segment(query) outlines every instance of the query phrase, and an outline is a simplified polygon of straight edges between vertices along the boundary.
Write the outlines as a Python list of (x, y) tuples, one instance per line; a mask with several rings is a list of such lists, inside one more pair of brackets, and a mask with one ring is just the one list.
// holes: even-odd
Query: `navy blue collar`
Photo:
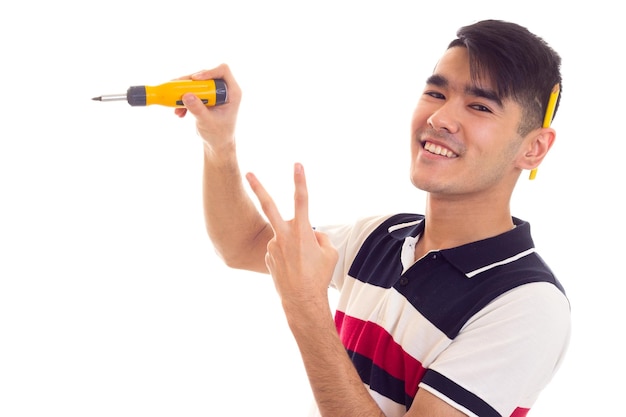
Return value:
[[(452, 248), (438, 251), (446, 260), (470, 278), (501, 263), (507, 263), (524, 256), (535, 251), (530, 231), (530, 224), (513, 216), (512, 221), (516, 227), (509, 231), (493, 237)], [(407, 236), (415, 237), (422, 233), (425, 225), (424, 216), (420, 215), (413, 215), (409, 221), (390, 226), (388, 230), (390, 235), (397, 240), (404, 240)]]

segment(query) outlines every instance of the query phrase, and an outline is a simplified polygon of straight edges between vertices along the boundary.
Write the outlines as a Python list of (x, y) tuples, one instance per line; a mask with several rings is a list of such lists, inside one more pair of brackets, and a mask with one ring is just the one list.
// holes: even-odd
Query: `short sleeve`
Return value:
[(480, 415), (471, 411), (487, 407), (498, 413), (493, 415), (509, 416), (518, 408), (530, 409), (543, 389), (558, 369), (565, 354), (570, 339), (570, 307), (567, 298), (555, 285), (545, 282), (538, 282), (523, 285), (507, 292), (494, 300), (469, 320), (455, 339), (429, 366), (420, 386), (469, 415)]

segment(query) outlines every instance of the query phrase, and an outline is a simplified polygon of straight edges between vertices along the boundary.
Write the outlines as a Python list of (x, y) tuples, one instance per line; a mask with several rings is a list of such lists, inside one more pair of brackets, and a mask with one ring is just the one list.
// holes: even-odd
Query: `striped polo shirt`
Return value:
[(414, 261), (414, 247), (424, 226), (423, 216), (414, 214), (399, 214), (391, 216), (365, 219), (354, 225), (318, 229), (328, 234), (340, 255), (331, 285), (340, 291), (335, 317), (338, 333), (363, 382), (388, 417), (403, 416), (411, 405), (418, 389), (425, 389), (470, 416), (524, 416), (557, 369), (568, 345), (570, 328), (569, 303), (561, 285), (535, 250), (528, 223), (514, 218), (515, 228), (501, 235), (454, 248), (430, 252), (418, 261)]

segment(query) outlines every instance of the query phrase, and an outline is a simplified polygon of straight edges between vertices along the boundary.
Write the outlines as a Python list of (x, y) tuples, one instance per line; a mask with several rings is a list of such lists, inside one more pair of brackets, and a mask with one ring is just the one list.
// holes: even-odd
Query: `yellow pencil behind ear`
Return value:
[[(542, 127), (546, 128), (550, 126), (555, 113), (557, 100), (560, 92), (560, 84), (556, 84), (553, 88), (550, 95), (543, 122)], [(537, 172), (537, 167), (531, 170), (529, 177), (529, 180), (534, 180), (536, 176)]]

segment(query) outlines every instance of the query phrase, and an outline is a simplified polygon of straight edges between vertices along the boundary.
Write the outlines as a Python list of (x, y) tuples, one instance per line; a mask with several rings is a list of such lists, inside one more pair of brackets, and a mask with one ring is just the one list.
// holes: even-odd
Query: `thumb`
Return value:
[(334, 251), (335, 251), (335, 249), (331, 242), (330, 238), (324, 233), (318, 231), (314, 231), (316, 239), (319, 245), (323, 250)]
[(197, 117), (203, 114), (208, 111), (206, 105), (195, 95), (191, 93), (187, 93), (182, 96), (183, 105), (184, 104), (188, 111)]

